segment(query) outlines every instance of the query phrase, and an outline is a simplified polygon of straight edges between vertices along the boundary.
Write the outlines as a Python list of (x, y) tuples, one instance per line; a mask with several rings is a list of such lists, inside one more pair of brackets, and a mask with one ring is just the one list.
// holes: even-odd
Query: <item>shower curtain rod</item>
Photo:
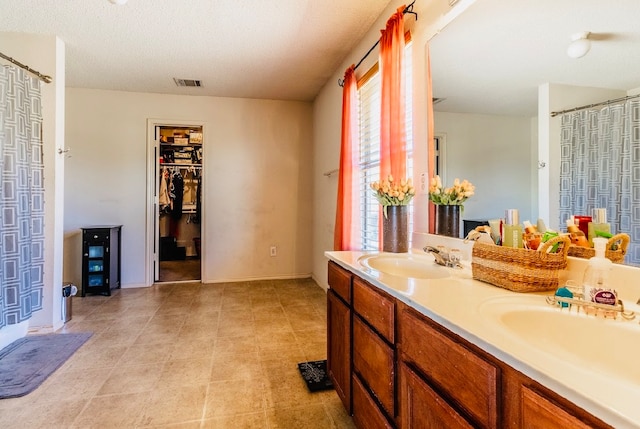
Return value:
[(41, 73), (33, 69), (28, 66), (23, 64), (16, 60), (0, 52), (0, 57), (21, 68), (25, 70), (34, 75), (46, 83), (52, 83), (52, 77)]
[(586, 105), (581, 106), (570, 109), (555, 112), (551, 112), (551, 118), (561, 114), (573, 112), (588, 109), (594, 107), (615, 103), (622, 102), (631, 99), (635, 98), (640, 97), (640, 94), (636, 94), (638, 95), (627, 96), (592, 104)]
[[(365, 55), (361, 58), (359, 62), (355, 65), (354, 70), (358, 68), (361, 64), (371, 53), (378, 45), (380, 43), (380, 39), (378, 39)], [(407, 13), (415, 15), (417, 21), (419, 15), (413, 11), (413, 7), (416, 0), (415, 0), (408, 5), (407, 5), (403, 11), (403, 14), (407, 14)], [(339, 86), (344, 87), (344, 79), (338, 79)]]

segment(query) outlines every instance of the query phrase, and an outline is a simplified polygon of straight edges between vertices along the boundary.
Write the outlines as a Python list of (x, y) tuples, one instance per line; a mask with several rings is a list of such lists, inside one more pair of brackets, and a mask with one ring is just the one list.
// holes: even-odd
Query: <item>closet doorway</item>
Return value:
[(202, 264), (202, 226), (203, 222), (202, 197), (204, 127), (200, 123), (167, 122), (150, 123), (153, 166), (153, 207), (152, 211), (153, 239), (152, 253), (153, 283), (191, 282), (201, 280)]

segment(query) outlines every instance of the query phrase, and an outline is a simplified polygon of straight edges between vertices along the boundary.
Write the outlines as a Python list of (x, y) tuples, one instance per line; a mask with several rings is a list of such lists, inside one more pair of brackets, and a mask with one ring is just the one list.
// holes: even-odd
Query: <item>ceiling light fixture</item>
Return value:
[(589, 38), (590, 32), (581, 32), (573, 35), (571, 39), (573, 39), (567, 50), (567, 55), (572, 58), (581, 58), (589, 52), (591, 45)]
[(120, 5), (124, 5), (129, 0), (108, 0), (113, 4)]

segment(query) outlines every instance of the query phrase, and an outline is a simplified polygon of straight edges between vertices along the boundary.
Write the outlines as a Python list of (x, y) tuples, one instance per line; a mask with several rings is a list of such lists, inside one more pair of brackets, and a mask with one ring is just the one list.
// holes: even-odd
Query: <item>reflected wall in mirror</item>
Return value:
[[(640, 12), (640, 1), (624, 0), (605, 5), (599, 0), (527, 0), (515, 2), (496, 0), (477, 0), (429, 42), (433, 86), (435, 135), (447, 135), (443, 175), (446, 182), (462, 176), (476, 185), (476, 195), (466, 203), (463, 219), (483, 220), (504, 217), (505, 209), (518, 208), (521, 220), (542, 218), (549, 227), (565, 231), (560, 226), (560, 117), (552, 118), (549, 113), (635, 94), (640, 86), (640, 56), (632, 55), (640, 41), (640, 29), (636, 18)], [(590, 31), (591, 49), (582, 59), (570, 58), (566, 53), (572, 35), (581, 31)]]

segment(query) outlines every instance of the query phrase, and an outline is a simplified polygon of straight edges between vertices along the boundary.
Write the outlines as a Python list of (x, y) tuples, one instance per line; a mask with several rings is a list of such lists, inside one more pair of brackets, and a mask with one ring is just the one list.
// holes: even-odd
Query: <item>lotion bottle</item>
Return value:
[(605, 208), (597, 208), (593, 209), (592, 220), (588, 225), (588, 239), (592, 248), (594, 245), (593, 239), (596, 237), (596, 232), (610, 233), (610, 226), (607, 222), (607, 214)]
[(574, 222), (572, 219), (567, 219), (566, 223), (567, 225), (567, 230), (570, 235), (571, 243), (577, 246), (586, 247), (591, 247), (587, 238), (585, 235)]
[(610, 285), (610, 274), (613, 267), (613, 262), (605, 257), (605, 252), (607, 243), (607, 239), (600, 237), (594, 238), (595, 252), (595, 256), (589, 259), (589, 264), (584, 274), (583, 283), (583, 300), (604, 304), (616, 305), (617, 301), (617, 295)]
[(510, 247), (519, 248), (523, 248), (523, 231), (522, 227), (519, 223), (519, 213), (517, 209), (507, 209), (506, 212), (506, 216), (504, 228), (503, 241), (503, 246)]

